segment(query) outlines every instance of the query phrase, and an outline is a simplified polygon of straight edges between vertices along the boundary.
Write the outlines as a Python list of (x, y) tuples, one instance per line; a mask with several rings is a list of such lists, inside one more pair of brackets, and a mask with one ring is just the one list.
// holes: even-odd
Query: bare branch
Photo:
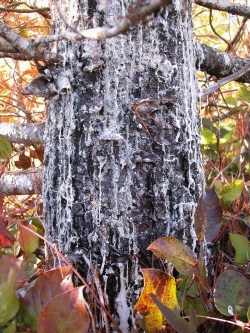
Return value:
[(219, 34), (218, 34), (213, 25), (213, 12), (211, 8), (210, 10), (209, 19), (209, 23), (212, 30), (214, 34), (226, 44), (229, 46), (230, 46), (230, 43), (224, 38)]
[[(2, 22), (0, 20), (0, 35), (7, 43), (11, 45), (14, 50), (13, 54), (9, 52), (1, 52), (0, 55), (2, 58), (3, 56), (21, 60), (42, 60), (46, 63), (56, 63), (62, 60), (62, 56), (59, 55), (44, 49), (41, 47), (35, 47), (34, 43), (22, 37)], [(19, 56), (16, 55), (18, 51), (19, 52)]]
[[(224, 52), (220, 51), (216, 49), (197, 42), (195, 42), (196, 58), (196, 67), (197, 69), (205, 72), (210, 75), (215, 76), (219, 79), (229, 76), (240, 71), (243, 67), (248, 66), (249, 60), (244, 58), (234, 57)], [(250, 69), (242, 75), (234, 78), (238, 82), (246, 83), (250, 81)]]
[(43, 143), (44, 128), (44, 124), (35, 124), (31, 123), (27, 124), (19, 124), (0, 122), (0, 134), (1, 134), (6, 137), (9, 141), (13, 143), (26, 144), (34, 144)]
[[(62, 59), (63, 58), (59, 55), (48, 51), (46, 51), (42, 53), (36, 53), (30, 54), (22, 53), (2, 52), (0, 52), (0, 58), (10, 58), (15, 60), (32, 61), (30, 60), (36, 61), (40, 61), (38, 60), (44, 61), (47, 63), (52, 63), (54, 59), (54, 61), (55, 63), (61, 61)], [(51, 53), (53, 55), (50, 57)]]
[(35, 170), (30, 170), (18, 172), (6, 172), (1, 176), (0, 183), (0, 193), (7, 195), (22, 195), (39, 194), (41, 193), (43, 174), (43, 169), (33, 169)]
[(116, 25), (110, 28), (104, 27), (100, 27), (78, 32), (71, 32), (65, 31), (60, 34), (56, 35), (46, 36), (48, 37), (41, 37), (34, 40), (35, 44), (48, 43), (65, 39), (70, 40), (78, 41), (87, 38), (96, 40), (100, 40), (113, 37), (119, 34), (127, 31), (131, 27), (137, 24), (147, 16), (150, 15), (162, 7), (169, 5), (173, 0), (164, 0), (146, 1), (142, 2), (139, 0), (135, 7), (131, 10), (129, 14), (119, 20)]
[(195, 3), (204, 7), (221, 11), (225, 11), (231, 14), (242, 16), (248, 18), (250, 18), (250, 7), (246, 6), (240, 4), (232, 3), (226, 0), (194, 0)]
[(248, 72), (250, 69), (250, 61), (247, 62), (249, 63), (240, 70), (231, 75), (224, 78), (217, 83), (199, 93), (200, 97), (203, 96), (208, 95), (215, 91), (224, 85), (232, 81), (236, 80), (244, 74)]
[(40, 13), (38, 12), (48, 11), (50, 10), (49, 7), (42, 8), (26, 9), (13, 9), (2, 7), (0, 7), (0, 11), (8, 12), (25, 13), (32, 13), (36, 12)]
[(7, 53), (11, 53), (15, 52), (14, 53), (18, 51), (8, 42), (4, 39), (5, 38), (0, 37), (0, 47), (1, 53), (5, 52)]
[(9, 43), (18, 51), (22, 53), (27, 53), (27, 50), (28, 52), (30, 46), (30, 42), (26, 39), (22, 37), (11, 29), (11, 28), (6, 25), (2, 22), (0, 20), (0, 36), (2, 37)]
[(41, 60), (41, 57), (38, 57), (38, 59), (34, 58), (36, 57), (31, 57), (30, 55), (22, 53), (6, 52), (0, 52), (0, 58), (11, 58), (15, 60), (22, 60), (26, 61), (30, 60)]

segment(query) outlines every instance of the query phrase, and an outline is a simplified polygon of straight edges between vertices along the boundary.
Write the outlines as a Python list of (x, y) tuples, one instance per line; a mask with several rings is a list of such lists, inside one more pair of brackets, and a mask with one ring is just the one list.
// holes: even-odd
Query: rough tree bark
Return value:
[[(210, 75), (215, 76), (219, 79), (227, 77), (242, 69), (245, 66), (249, 64), (249, 59), (247, 58), (234, 57), (224, 52), (222, 52), (216, 49), (197, 42), (195, 42), (196, 58), (196, 67), (197, 69), (205, 72)], [(235, 81), (245, 83), (250, 82), (250, 71), (246, 72)]]
[[(190, 10), (177, 1), (158, 12), (150, 21), (133, 28), (129, 32), (101, 42), (87, 40), (80, 42), (61, 41), (54, 45), (53, 51), (64, 57), (63, 64), (52, 70), (55, 77), (63, 71), (71, 83), (66, 93), (53, 97), (49, 103), (45, 133), (44, 201), (47, 232), (61, 251), (71, 257), (78, 255), (78, 268), (87, 277), (91, 276), (91, 267), (96, 267), (103, 281), (103, 288), (108, 297), (111, 311), (121, 327), (122, 332), (130, 332), (134, 322), (132, 311), (142, 283), (139, 273), (140, 267), (151, 266), (151, 256), (146, 249), (153, 240), (164, 235), (174, 235), (183, 241), (194, 245), (193, 216), (196, 204), (202, 188), (202, 169), (199, 148), (199, 124), (197, 112), (197, 90)], [(51, 11), (54, 33), (58, 33), (65, 28), (65, 20), (78, 30), (112, 24), (129, 10), (133, 1), (107, 1), (56, 0), (51, 2)]]
[(43, 137), (44, 135), (44, 124), (26, 123), (28, 124), (18, 124), (2, 122), (0, 124), (0, 134), (6, 137), (10, 142), (15, 143), (23, 144), (27, 145), (43, 143), (44, 139)]
[(0, 181), (0, 193), (6, 195), (23, 195), (40, 194), (42, 188), (43, 168), (38, 168), (40, 169), (35, 169), (31, 170), (15, 172), (5, 172), (1, 174)]

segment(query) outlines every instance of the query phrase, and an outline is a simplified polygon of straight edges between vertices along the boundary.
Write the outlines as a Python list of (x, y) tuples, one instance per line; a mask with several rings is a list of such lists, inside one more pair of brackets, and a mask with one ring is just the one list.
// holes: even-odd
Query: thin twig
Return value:
[(232, 49), (235, 55), (235, 50), (234, 45), (237, 44), (241, 36), (241, 33), (244, 28), (245, 25), (248, 19), (247, 18), (243, 18), (243, 19), (238, 30), (235, 35), (231, 41), (229, 46), (226, 48), (225, 52), (231, 53), (230, 52)]
[(130, 102), (131, 103), (129, 103), (136, 114), (138, 118), (141, 122), (146, 131), (151, 139), (154, 144), (154, 140), (146, 125), (144, 121), (140, 115), (136, 106), (136, 105)]
[[(217, 318), (205, 316), (199, 315), (197, 315), (197, 318), (204, 318), (220, 322), (227, 323), (233, 325), (239, 326), (240, 327), (244, 327), (242, 326), (246, 323), (237, 322), (233, 322), (228, 320)], [(250, 328), (246, 327), (243, 328), (246, 329), (249, 331), (250, 331)], [(190, 318), (188, 317), (183, 317), (186, 318)]]
[(241, 156), (242, 152), (241, 151), (243, 146), (244, 138), (241, 143), (241, 146), (240, 146), (238, 154), (234, 157), (232, 161), (226, 165), (226, 167), (221, 171), (217, 171), (219, 172), (217, 176), (214, 179), (210, 187), (210, 189), (214, 187), (215, 183), (231, 165)]
[(247, 65), (246, 65), (238, 71), (224, 78), (217, 83), (210, 87), (201, 91), (198, 95), (201, 97), (208, 95), (212, 93), (224, 85), (234, 80), (236, 80), (240, 77), (246, 73), (250, 70), (250, 63), (249, 61)]
[(229, 46), (230, 46), (230, 43), (220, 35), (218, 34), (214, 27), (212, 23), (213, 18), (212, 13), (212, 9), (210, 9), (209, 19), (209, 23), (212, 30), (217, 37), (223, 41)]
[(2, 7), (0, 7), (0, 11), (8, 12), (25, 13), (32, 13), (36, 12), (39, 13), (44, 11), (48, 11), (50, 10), (49, 7), (45, 7), (44, 9), (39, 8), (33, 9), (10, 9)]
[(223, 218), (230, 220), (230, 219), (242, 221), (243, 222), (250, 228), (250, 225), (248, 221), (244, 219), (237, 217), (233, 217), (235, 216), (223, 214)]

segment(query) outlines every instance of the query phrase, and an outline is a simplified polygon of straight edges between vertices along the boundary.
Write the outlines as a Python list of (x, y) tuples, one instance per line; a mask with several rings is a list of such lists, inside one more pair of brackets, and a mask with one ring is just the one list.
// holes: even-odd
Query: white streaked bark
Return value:
[(43, 143), (44, 139), (44, 131), (45, 125), (43, 124), (35, 124), (31, 123), (27, 124), (16, 124), (12, 123), (0, 122), (0, 134), (6, 137), (10, 142), (15, 143), (23, 144), (27, 145)]
[[(199, 147), (199, 122), (197, 112), (197, 90), (190, 7), (182, 9), (180, 0), (175, 2), (161, 10), (149, 22), (133, 27), (126, 33), (101, 41), (85, 39), (79, 42), (63, 41), (55, 43), (52, 51), (63, 56), (63, 64), (51, 70), (55, 82), (62, 74), (67, 76), (70, 84), (64, 94), (58, 94), (49, 101), (45, 133), (44, 208), (46, 230), (61, 251), (76, 259), (76, 266), (87, 279), (91, 279), (92, 266), (96, 268), (100, 276), (113, 318), (118, 322), (123, 333), (131, 332), (134, 327), (133, 307), (139, 294), (142, 283), (139, 268), (152, 265), (151, 254), (146, 249), (154, 239), (166, 235), (172, 235), (185, 242), (195, 245), (193, 218), (195, 207), (203, 186), (203, 175)], [(135, 2), (131, 0), (98, 0), (94, 1), (70, 0), (52, 0), (51, 13), (55, 35), (65, 30), (68, 21), (80, 31), (103, 26), (113, 26), (119, 17), (124, 17)], [(98, 330), (109, 331), (103, 327), (104, 321), (100, 320)], [(58, 8), (66, 15), (65, 20), (61, 19)], [(145, 128), (141, 123), (140, 116), (144, 119)], [(111, 331), (117, 332), (112, 326)]]
[(7, 195), (21, 195), (40, 194), (42, 189), (43, 169), (36, 169), (32, 170), (16, 172), (7, 172), (3, 173), (0, 179), (0, 193)]

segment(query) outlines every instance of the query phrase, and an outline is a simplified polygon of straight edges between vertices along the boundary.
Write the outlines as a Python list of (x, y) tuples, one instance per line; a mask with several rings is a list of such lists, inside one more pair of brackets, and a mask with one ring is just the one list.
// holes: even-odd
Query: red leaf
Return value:
[(79, 287), (69, 290), (52, 298), (50, 302), (44, 307), (39, 316), (37, 323), (37, 333), (46, 333), (50, 332), (57, 333), (88, 333), (89, 325), (90, 322), (88, 312), (86, 309), (82, 293), (83, 287)]
[(4, 216), (3, 211), (4, 197), (6, 197), (2, 194), (0, 194), (0, 213), (1, 217), (3, 214)]
[(15, 240), (15, 238), (5, 227), (1, 221), (0, 222), (0, 247), (7, 248), (11, 248)]
[(31, 326), (34, 331), (36, 328), (36, 324), (38, 316), (43, 307), (48, 303), (53, 296), (60, 294), (66, 291), (74, 288), (71, 278), (72, 272), (72, 266), (66, 266), (59, 269), (50, 270), (46, 272), (37, 279), (35, 284), (26, 294), (23, 299), (23, 305), (22, 303), (23, 310), (24, 320), (26, 324)]

